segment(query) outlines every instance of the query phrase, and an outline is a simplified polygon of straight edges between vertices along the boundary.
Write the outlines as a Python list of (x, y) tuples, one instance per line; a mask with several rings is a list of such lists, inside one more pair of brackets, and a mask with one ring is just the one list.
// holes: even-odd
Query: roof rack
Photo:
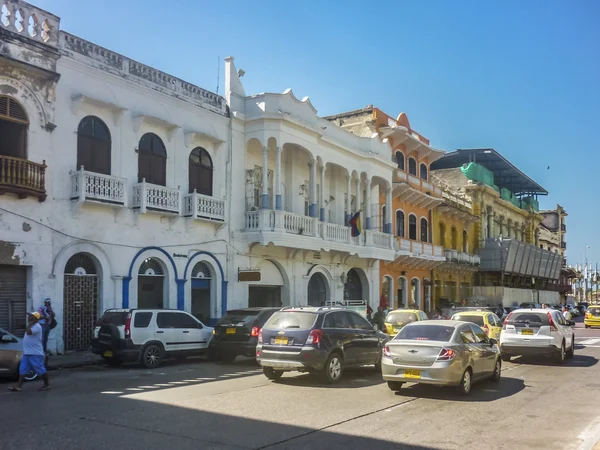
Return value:
[(342, 306), (322, 306), (317, 308), (317, 311), (334, 310), (343, 310), (347, 309), (346, 307)]

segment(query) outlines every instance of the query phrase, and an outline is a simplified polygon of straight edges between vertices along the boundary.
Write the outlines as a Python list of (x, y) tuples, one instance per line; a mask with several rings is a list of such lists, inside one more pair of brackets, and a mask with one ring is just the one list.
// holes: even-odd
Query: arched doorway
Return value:
[(393, 279), (389, 276), (383, 276), (382, 284), (381, 295), (385, 297), (389, 305), (389, 309), (394, 309), (397, 303), (395, 298), (394, 293)]
[(83, 253), (77, 253), (70, 258), (65, 265), (64, 278), (64, 325), (63, 336), (66, 350), (89, 350), (98, 313), (99, 284), (98, 269), (95, 262), (90, 255)]
[(159, 259), (150, 257), (144, 260), (138, 272), (138, 308), (143, 309), (161, 309), (164, 307), (165, 277), (165, 270), (163, 264)]
[(398, 278), (397, 301), (397, 308), (406, 308), (408, 305), (408, 292), (407, 279), (403, 277)]
[(432, 288), (432, 284), (430, 280), (429, 279), (425, 279), (423, 285), (424, 283), (424, 306), (423, 310), (428, 313), (432, 310), (431, 297)]
[(421, 281), (417, 278), (413, 278), (411, 281), (411, 297), (409, 307), (421, 309)]
[(213, 272), (208, 264), (204, 261), (200, 261), (193, 267), (191, 275), (192, 280), (191, 285), (191, 314), (205, 324), (211, 323), (212, 317), (211, 311), (213, 311), (212, 304), (212, 288)]
[(327, 281), (324, 275), (316, 271), (311, 277), (308, 284), (308, 305), (317, 307), (325, 305), (328, 300), (327, 295)]
[(361, 280), (358, 273), (354, 268), (348, 271), (346, 278), (346, 282), (344, 285), (344, 300), (367, 300), (363, 296), (363, 288)]

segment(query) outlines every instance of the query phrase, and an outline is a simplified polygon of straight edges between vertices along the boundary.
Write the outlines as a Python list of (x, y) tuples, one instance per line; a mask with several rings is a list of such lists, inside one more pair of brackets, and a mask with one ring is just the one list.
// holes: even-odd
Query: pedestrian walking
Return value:
[(41, 325), (43, 333), (42, 340), (44, 355), (47, 351), (47, 344), (50, 331), (52, 329), (56, 326), (55, 314), (52, 308), (50, 298), (46, 298), (43, 305), (38, 308), (38, 312), (40, 316), (39, 323)]
[(572, 320), (572, 316), (568, 308), (565, 306), (564, 308), (563, 306), (563, 311), (562, 313), (565, 320), (570, 321)]
[(39, 390), (42, 391), (49, 390), (50, 386), (47, 372), (44, 363), (45, 354), (42, 343), (43, 335), (43, 329), (39, 322), (41, 316), (38, 311), (28, 315), (28, 322), (25, 335), (23, 339), (23, 353), (19, 369), (19, 378), (17, 384), (8, 389), (13, 392), (20, 392), (25, 376), (32, 370), (42, 379), (44, 384)]

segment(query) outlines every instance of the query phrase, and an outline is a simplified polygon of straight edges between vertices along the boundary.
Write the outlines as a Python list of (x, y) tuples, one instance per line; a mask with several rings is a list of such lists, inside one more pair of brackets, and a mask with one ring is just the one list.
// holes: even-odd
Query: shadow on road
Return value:
[(303, 373), (293, 372), (276, 381), (278, 383), (298, 387), (334, 389), (345, 388), (354, 388), (374, 386), (384, 383), (380, 371), (376, 370), (372, 367), (362, 367), (358, 368), (348, 369), (344, 371), (341, 382), (334, 384), (329, 384), (322, 380), (320, 374)]
[(562, 364), (555, 362), (552, 358), (530, 357), (518, 357), (512, 360), (511, 362), (524, 365), (543, 366), (568, 367), (570, 368), (579, 367), (586, 368), (595, 366), (598, 362), (598, 359), (592, 356), (576, 354), (572, 359), (568, 360), (566, 364)]
[(456, 392), (456, 390), (450, 387), (440, 387), (431, 385), (417, 384), (402, 388), (395, 395), (440, 400), (447, 400), (465, 402), (489, 402), (512, 396), (525, 389), (526, 386), (523, 380), (515, 378), (502, 377), (500, 382), (496, 383), (489, 380), (482, 381), (473, 385), (471, 392), (468, 396), (462, 396)]

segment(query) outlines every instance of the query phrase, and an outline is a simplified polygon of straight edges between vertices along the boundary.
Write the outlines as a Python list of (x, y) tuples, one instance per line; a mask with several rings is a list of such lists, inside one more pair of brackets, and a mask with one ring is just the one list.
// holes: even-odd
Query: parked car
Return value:
[(162, 309), (153, 310), (149, 309), (110, 309), (105, 311), (95, 327), (92, 343), (92, 350), (110, 364), (117, 365), (124, 361), (139, 361), (145, 368), (155, 368), (160, 366), (164, 358), (171, 357), (182, 357), (205, 354), (211, 340), (213, 328), (206, 326), (193, 316), (185, 311)]
[(600, 306), (592, 305), (587, 309), (585, 314), (584, 321), (585, 328), (596, 327), (600, 327)]
[(521, 309), (511, 312), (504, 323), (500, 338), (500, 347), (503, 360), (508, 361), (512, 356), (525, 355), (541, 355), (554, 357), (558, 362), (563, 363), (565, 359), (573, 357), (575, 340), (573, 328), (576, 322), (566, 320), (561, 312), (547, 309)]
[(383, 331), (391, 337), (395, 336), (404, 326), (410, 323), (425, 320), (429, 320), (425, 312), (417, 309), (394, 309), (388, 313), (384, 321), (384, 325), (385, 329)]
[(259, 333), (267, 320), (276, 312), (281, 308), (246, 308), (229, 311), (222, 317), (216, 323), (213, 331), (213, 335), (209, 349), (209, 358), (214, 360), (229, 361), (233, 361), (236, 357), (241, 355), (252, 357), (256, 357), (256, 349)]
[(473, 382), (488, 378), (498, 381), (501, 375), (501, 358), (495, 339), (489, 339), (483, 329), (473, 323), (449, 320), (431, 320), (426, 322), (418, 322), (407, 325), (389, 342), (384, 345), (382, 361), (382, 375), (391, 390), (398, 391), (405, 382), (411, 382), (444, 386), (455, 386), (462, 395), (469, 394)]
[(473, 323), (482, 328), (488, 337), (499, 340), (502, 327), (502, 321), (493, 313), (486, 310), (482, 310), (478, 311), (468, 311), (457, 313), (450, 320), (470, 322)]
[(390, 338), (384, 333), (379, 331), (360, 315), (344, 308), (332, 307), (286, 307), (272, 315), (260, 331), (256, 348), (257, 360), (261, 365), (266, 378), (277, 380), (287, 371), (310, 372), (318, 374), (328, 383), (336, 383), (340, 380), (345, 369), (352, 366), (373, 365), (380, 371), (382, 346)]
[(540, 309), (542, 304), (536, 303), (525, 302), (520, 304), (520, 309)]
[[(22, 339), (10, 333), (4, 329), (0, 328), (0, 378), (15, 379), (19, 377), (19, 368), (23, 353), (23, 348)], [(34, 380), (38, 375), (32, 371), (24, 377), (26, 381)]]

